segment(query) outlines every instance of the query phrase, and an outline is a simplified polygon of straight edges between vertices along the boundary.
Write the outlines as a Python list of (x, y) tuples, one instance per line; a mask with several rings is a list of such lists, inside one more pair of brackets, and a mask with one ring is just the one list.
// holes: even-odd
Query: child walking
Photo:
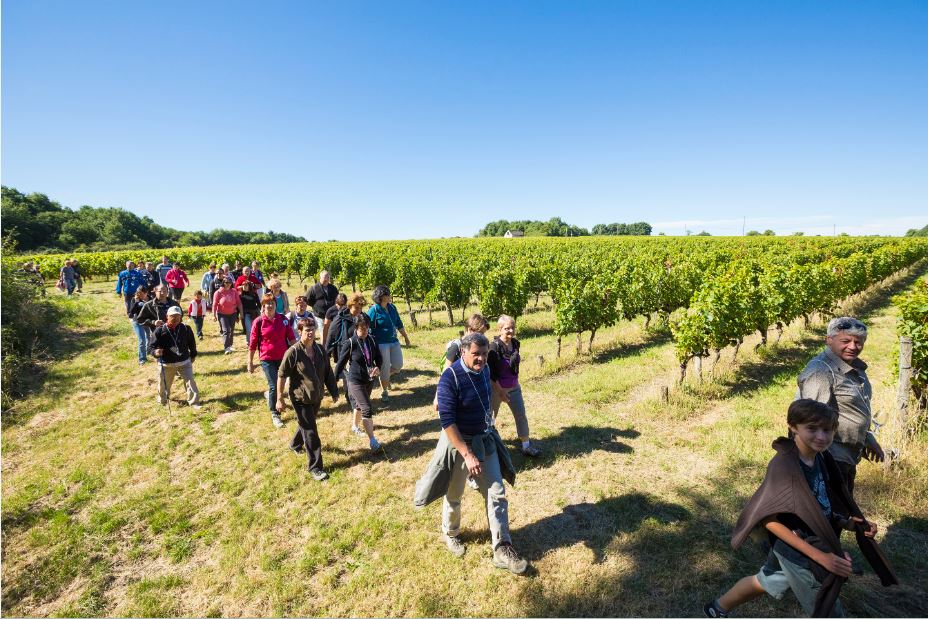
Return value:
[(198, 289), (194, 294), (194, 298), (189, 305), (188, 310), (188, 316), (192, 318), (196, 327), (196, 333), (199, 340), (203, 340), (203, 335), (202, 331), (205, 315), (208, 310), (206, 301), (203, 296), (203, 291)]
[(738, 548), (756, 527), (764, 527), (770, 539), (771, 548), (766, 561), (757, 574), (744, 577), (723, 595), (703, 607), (707, 617), (728, 617), (731, 610), (766, 593), (779, 600), (791, 588), (805, 612), (813, 617), (844, 616), (838, 596), (840, 588), (852, 572), (851, 557), (840, 547), (841, 530), (855, 531), (861, 550), (885, 586), (898, 583), (894, 573), (873, 539), (877, 531), (876, 525), (865, 520), (849, 492), (833, 458), (827, 450), (832, 442), (838, 422), (838, 413), (825, 404), (809, 399), (799, 399), (790, 404), (787, 415), (789, 437), (775, 440), (772, 446), (777, 453), (769, 463), (764, 480), (739, 517), (732, 539), (732, 548)]

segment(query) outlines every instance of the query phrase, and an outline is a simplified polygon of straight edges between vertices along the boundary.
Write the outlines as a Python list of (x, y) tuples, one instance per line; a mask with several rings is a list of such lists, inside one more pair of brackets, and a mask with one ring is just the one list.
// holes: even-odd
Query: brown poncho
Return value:
[[(743, 510), (735, 526), (732, 538), (732, 548), (738, 548), (755, 528), (765, 519), (788, 513), (800, 518), (819, 540), (813, 544), (821, 550), (843, 557), (839, 534), (824, 515), (808, 484), (799, 464), (799, 453), (793, 439), (780, 437), (771, 446), (777, 452), (768, 465), (764, 480)], [(831, 455), (826, 451), (823, 455), (827, 473), (829, 498), (835, 512), (863, 519), (863, 515), (847, 489), (842, 476)], [(817, 597), (813, 617), (828, 616), (846, 579), (829, 572), (812, 561), (813, 572), (822, 585)], [(885, 586), (899, 584), (894, 571), (874, 540), (863, 535), (863, 530), (856, 530), (856, 538), (860, 549)]]

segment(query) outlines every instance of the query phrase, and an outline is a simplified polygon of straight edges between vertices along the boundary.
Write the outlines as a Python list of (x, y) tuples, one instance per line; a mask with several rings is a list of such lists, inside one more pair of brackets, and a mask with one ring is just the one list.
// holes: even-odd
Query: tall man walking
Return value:
[(489, 342), (482, 333), (468, 333), (461, 341), (461, 358), (443, 371), (439, 381), (437, 397), (442, 432), (432, 460), (423, 476), (416, 484), (415, 505), (421, 507), (443, 496), (442, 525), (443, 539), (449, 551), (458, 556), (465, 554), (465, 546), (458, 536), (461, 522), (461, 501), (468, 482), (483, 494), (493, 549), (493, 565), (519, 575), (526, 571), (529, 563), (517, 553), (512, 544), (509, 530), (508, 505), (503, 479), (514, 485), (515, 475), (509, 454), (494, 426), (491, 402), (492, 390), (487, 363)]
[(158, 359), (161, 372), (158, 400), (162, 406), (167, 405), (172, 384), (176, 375), (180, 375), (185, 383), (188, 405), (195, 406), (199, 401), (199, 393), (193, 374), (192, 365), (197, 355), (196, 339), (191, 328), (182, 323), (183, 310), (175, 305), (167, 309), (167, 322), (156, 328), (149, 344), (149, 353)]
[(314, 315), (317, 326), (317, 332), (324, 333), (324, 320), (328, 309), (335, 305), (338, 290), (331, 282), (331, 277), (328, 271), (325, 270), (320, 273), (320, 278), (319, 282), (311, 286), (307, 291), (306, 296), (307, 302), (310, 306)]

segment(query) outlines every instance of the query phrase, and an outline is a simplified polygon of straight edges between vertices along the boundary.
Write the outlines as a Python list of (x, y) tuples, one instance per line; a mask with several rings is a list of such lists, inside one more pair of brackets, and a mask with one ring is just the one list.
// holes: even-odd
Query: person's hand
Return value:
[(213, 313), (212, 318), (214, 322), (218, 320), (218, 319), (216, 314), (214, 314)]
[(255, 367), (253, 361), (249, 358), (247, 365), (247, 369), (248, 373), (254, 373)]
[(165, 321), (160, 320), (156, 320), (155, 323), (156, 327), (161, 326), (166, 323), (163, 322)]
[(275, 407), (278, 412), (279, 413), (283, 413), (286, 409), (286, 405), (282, 397), (278, 397), (276, 402), (276, 406)]
[(411, 343), (409, 338), (408, 335), (404, 335), (405, 344), (407, 347), (411, 346)]
[(850, 555), (845, 551), (844, 559), (833, 553), (823, 553), (821, 557), (816, 561), (830, 572), (838, 576), (848, 578), (852, 572), (852, 564)]
[(370, 376), (372, 377), (376, 377), (380, 375), (380, 369), (376, 367), (370, 372)]
[(862, 530), (865, 537), (872, 538), (877, 534), (878, 528), (875, 523), (866, 521), (864, 519), (857, 517), (851, 517), (849, 520), (849, 524), (848, 529), (853, 531)]
[(500, 398), (503, 403), (510, 403), (511, 399), (509, 394), (506, 390), (502, 389), (498, 389), (498, 394)]
[(159, 348), (157, 348), (153, 351), (153, 355), (158, 358), (160, 358), (161, 357), (163, 353), (163, 349)]
[(868, 460), (876, 462), (883, 462), (885, 459), (885, 454), (881, 447), (875, 439), (871, 439), (866, 444), (863, 451), (863, 456)]
[(468, 453), (464, 455), (464, 460), (470, 475), (470, 476), (475, 477), (482, 473), (482, 467), (480, 462), (477, 458), (472, 452), (468, 452)]

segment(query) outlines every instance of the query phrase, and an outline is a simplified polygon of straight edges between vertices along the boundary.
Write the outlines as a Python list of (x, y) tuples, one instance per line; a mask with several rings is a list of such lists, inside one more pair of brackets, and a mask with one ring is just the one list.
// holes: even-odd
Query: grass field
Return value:
[[(177, 385), (170, 411), (156, 405), (157, 365), (136, 366), (135, 339), (109, 282), (89, 284), (80, 298), (54, 300), (77, 310), (57, 340), (40, 389), (3, 414), (2, 451), (3, 613), (7, 615), (236, 616), (287, 615), (380, 616), (697, 616), (706, 601), (763, 562), (757, 544), (732, 552), (728, 540), (741, 506), (762, 478), (773, 439), (785, 431), (785, 411), (794, 394), (796, 374), (823, 344), (822, 324), (789, 326), (781, 342), (756, 352), (748, 339), (735, 362), (726, 350), (711, 380), (671, 389), (670, 403), (660, 402), (660, 387), (673, 385), (678, 373), (669, 336), (645, 331), (641, 320), (599, 332), (591, 355), (576, 356), (569, 345), (555, 362), (551, 311), (533, 310), (519, 322), (524, 361), (522, 381), (533, 432), (546, 452), (537, 462), (513, 456), (519, 471), (516, 487), (508, 488), (513, 542), (534, 564), (528, 576), (517, 577), (492, 567), (480, 495), (468, 491), (464, 505), (465, 558), (454, 559), (439, 542), (440, 504), (415, 511), (411, 495), (437, 441), (439, 426), (431, 405), (439, 356), (458, 329), (438, 326), (412, 329), (405, 367), (388, 408), (378, 407), (375, 422), (386, 454), (370, 454), (365, 441), (351, 435), (346, 404), (325, 404), (319, 424), (330, 481), (316, 484), (287, 445), (296, 423), (290, 410), (283, 430), (274, 430), (262, 398), (263, 374), (247, 375), (241, 335), (234, 355), (223, 356), (217, 327), (209, 321), (195, 370), (204, 405), (199, 411), (182, 404)], [(890, 424), (880, 434), (885, 446), (901, 448), (904, 456), (891, 470), (863, 462), (858, 477), (858, 501), (880, 526), (880, 540), (903, 578), (902, 587), (882, 589), (872, 572), (852, 579), (842, 595), (849, 614), (861, 616), (923, 616), (928, 614), (928, 431), (906, 442)], [(888, 300), (925, 272), (905, 274), (846, 303), (844, 310), (866, 319), (872, 330), (863, 356), (869, 363), (876, 410), (888, 413), (896, 396), (893, 377), (895, 313)], [(741, 615), (790, 616), (802, 612), (789, 595), (781, 602), (763, 598), (743, 608)], [(505, 409), (500, 415), (503, 439), (515, 440), (513, 421)]]

